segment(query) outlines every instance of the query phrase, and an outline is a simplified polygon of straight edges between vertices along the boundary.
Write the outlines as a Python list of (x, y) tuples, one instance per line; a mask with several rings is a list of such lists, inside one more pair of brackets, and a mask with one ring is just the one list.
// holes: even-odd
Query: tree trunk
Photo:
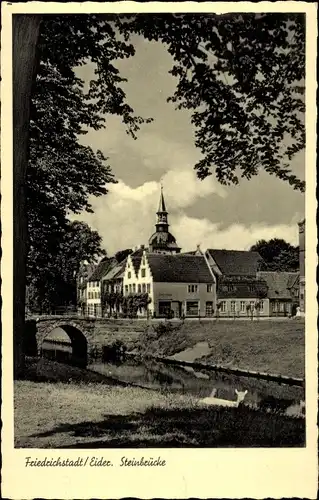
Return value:
[(26, 184), (26, 171), (28, 159), (28, 142), (30, 114), (31, 91), (36, 69), (36, 48), (38, 39), (41, 16), (25, 15), (13, 15), (12, 19), (13, 45), (13, 250), (14, 254), (13, 273), (13, 324), (14, 346), (14, 378), (21, 376), (24, 366), (23, 340), (25, 324), (26, 274), (27, 244)]

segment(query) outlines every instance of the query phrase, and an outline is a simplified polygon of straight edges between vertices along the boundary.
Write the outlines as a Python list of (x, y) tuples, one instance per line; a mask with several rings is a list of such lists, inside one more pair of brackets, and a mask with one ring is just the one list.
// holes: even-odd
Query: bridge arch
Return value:
[(83, 331), (83, 329), (75, 322), (58, 321), (58, 322), (43, 325), (39, 323), (37, 325), (37, 339), (38, 353), (41, 354), (43, 344), (46, 338), (57, 328), (61, 328), (66, 333), (70, 340), (72, 349), (71, 363), (80, 367), (86, 367), (88, 363), (88, 333)]

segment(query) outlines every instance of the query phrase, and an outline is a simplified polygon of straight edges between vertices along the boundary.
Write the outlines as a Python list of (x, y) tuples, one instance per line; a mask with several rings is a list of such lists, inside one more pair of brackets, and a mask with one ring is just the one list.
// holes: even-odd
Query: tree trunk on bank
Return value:
[(14, 347), (14, 377), (18, 378), (22, 374), (24, 367), (24, 360), (23, 343), (25, 324), (26, 274), (27, 244), (26, 184), (26, 172), (28, 160), (28, 144), (31, 95), (32, 84), (35, 77), (36, 63), (36, 48), (38, 39), (41, 16), (25, 15), (12, 15), (13, 48), (13, 253), (13, 325)]

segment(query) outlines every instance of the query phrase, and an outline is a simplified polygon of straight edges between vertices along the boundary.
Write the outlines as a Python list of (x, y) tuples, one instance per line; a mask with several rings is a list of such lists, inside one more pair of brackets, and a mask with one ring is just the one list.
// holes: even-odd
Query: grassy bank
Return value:
[[(56, 383), (25, 380), (16, 381), (14, 395), (15, 447), (56, 448), (160, 447), (209, 447), (302, 446), (304, 442), (304, 420), (257, 412), (244, 407), (238, 409), (230, 408), (199, 407), (197, 399), (191, 396), (164, 394), (157, 391), (108, 384), (107, 378), (100, 381), (80, 381), (80, 371), (76, 368), (77, 383), (71, 382), (59, 382), (56, 374)], [(49, 374), (51, 361), (41, 366), (41, 378), (45, 380), (46, 364)], [(54, 363), (54, 371), (64, 379), (64, 367), (59, 371), (58, 363)], [(75, 379), (73, 368), (69, 367), (69, 379)]]
[(227, 366), (274, 373), (295, 377), (304, 377), (305, 369), (305, 326), (303, 320), (284, 320), (242, 321), (226, 321), (220, 320), (205, 322), (189, 321), (177, 326), (172, 323), (172, 328), (167, 328), (167, 331), (157, 332), (151, 327), (148, 332), (142, 333), (137, 344), (141, 352), (158, 356), (170, 356), (194, 346), (199, 342), (207, 341), (211, 352), (195, 360), (215, 364), (221, 364)]

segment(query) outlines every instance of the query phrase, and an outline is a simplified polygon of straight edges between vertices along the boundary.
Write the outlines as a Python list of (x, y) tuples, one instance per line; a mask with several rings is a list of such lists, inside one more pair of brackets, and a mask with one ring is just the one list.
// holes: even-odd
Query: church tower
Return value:
[(161, 186), (160, 200), (158, 210), (156, 214), (157, 216), (157, 221), (155, 225), (156, 229), (155, 233), (150, 237), (149, 242), (149, 251), (153, 253), (170, 254), (176, 254), (180, 253), (181, 248), (179, 248), (173, 235), (169, 232), (168, 215), (166, 208), (163, 191), (163, 186)]

